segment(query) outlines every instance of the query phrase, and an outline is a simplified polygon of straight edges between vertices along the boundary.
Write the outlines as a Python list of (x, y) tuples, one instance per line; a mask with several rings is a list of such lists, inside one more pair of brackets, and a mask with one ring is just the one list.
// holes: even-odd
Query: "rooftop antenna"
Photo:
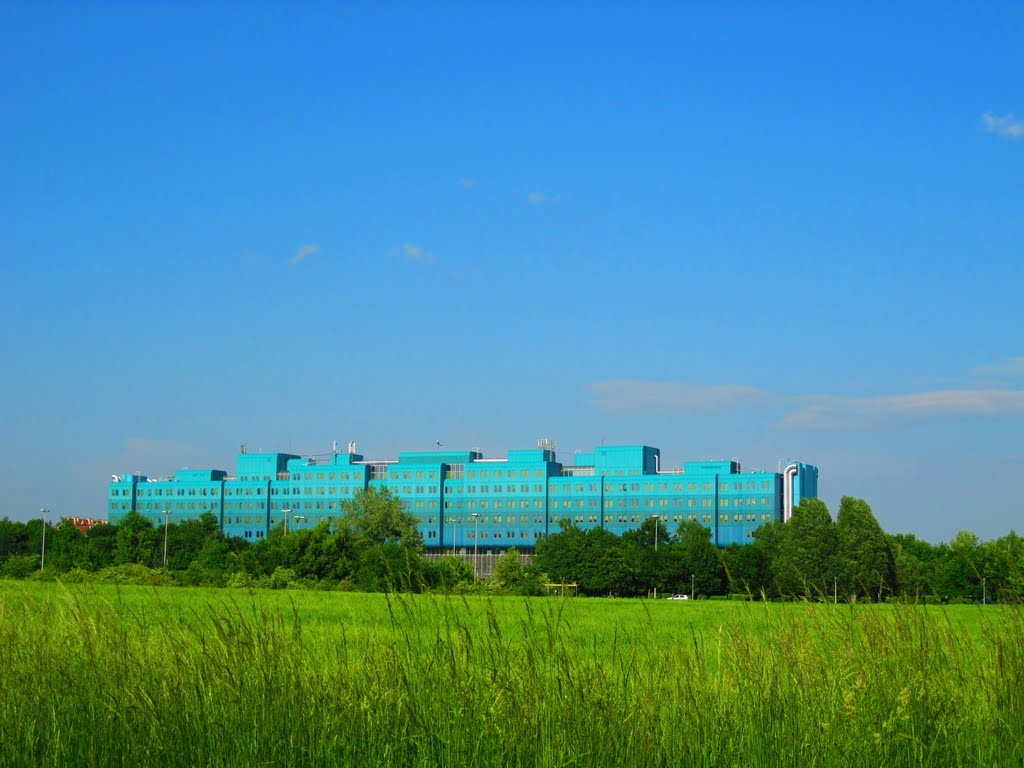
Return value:
[(336, 455), (338, 453), (337, 440), (335, 439), (333, 440), (332, 441), (332, 455)]
[(246, 454), (246, 445), (243, 441), (240, 446), (240, 453), (242, 454)]
[(355, 454), (356, 452), (356, 442), (351, 440), (348, 444), (348, 453), (351, 454)]

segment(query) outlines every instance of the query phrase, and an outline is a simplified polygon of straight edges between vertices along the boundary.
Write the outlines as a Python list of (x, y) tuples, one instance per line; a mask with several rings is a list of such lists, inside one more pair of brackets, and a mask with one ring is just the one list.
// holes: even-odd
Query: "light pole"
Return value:
[[(658, 548), (658, 524), (660, 519), (660, 515), (652, 515), (655, 522), (654, 543), (654, 551), (656, 555)], [(654, 589), (654, 599), (657, 600), (657, 587), (655, 584)]]
[(474, 537), (474, 578), (478, 580), (478, 551), (479, 529), (479, 513), (473, 513), (472, 516), (474, 518), (476, 526)]
[(50, 513), (48, 509), (44, 508), (40, 510), (42, 518), (42, 537), (41, 560), (40, 571), (44, 571), (45, 561), (45, 545), (46, 523), (46, 516)]
[(168, 532), (169, 524), (169, 520), (171, 513), (170, 509), (165, 509), (163, 513), (165, 517), (165, 531), (163, 551), (163, 567), (166, 571), (167, 563)]
[(457, 517), (453, 515), (452, 519), (453, 527), (452, 556), (456, 556), (457, 552), (456, 546), (457, 530)]
[(292, 513), (292, 509), (288, 508), (282, 509), (284, 535), (287, 535), (288, 531), (288, 516)]
[(297, 530), (299, 527), (299, 521), (303, 521), (306, 518), (302, 515), (296, 514), (292, 516), (294, 521), (295, 521), (295, 526)]
[(837, 605), (837, 578), (834, 578), (834, 605)]
[(986, 577), (983, 577), (983, 605), (987, 605), (987, 590)]
[(694, 574), (691, 574), (691, 594), (690, 598), (691, 600), (695, 599), (695, 583)]

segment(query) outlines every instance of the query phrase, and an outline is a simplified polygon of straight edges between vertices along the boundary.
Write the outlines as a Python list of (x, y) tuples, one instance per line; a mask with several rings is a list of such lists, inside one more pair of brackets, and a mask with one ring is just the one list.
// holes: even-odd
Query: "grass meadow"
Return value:
[(302, 592), (181, 589), (0, 582), (0, 766), (802, 766), (1019, 766), (1024, 764), (1024, 610), (1019, 606), (961, 606), (786, 604), (539, 598), (478, 598)]

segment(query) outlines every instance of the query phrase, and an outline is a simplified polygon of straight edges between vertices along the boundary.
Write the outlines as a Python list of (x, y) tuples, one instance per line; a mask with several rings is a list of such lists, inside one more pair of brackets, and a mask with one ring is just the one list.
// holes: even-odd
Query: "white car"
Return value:
[(689, 596), (685, 594), (676, 594), (678, 595), (673, 595), (665, 599), (672, 600), (688, 600)]

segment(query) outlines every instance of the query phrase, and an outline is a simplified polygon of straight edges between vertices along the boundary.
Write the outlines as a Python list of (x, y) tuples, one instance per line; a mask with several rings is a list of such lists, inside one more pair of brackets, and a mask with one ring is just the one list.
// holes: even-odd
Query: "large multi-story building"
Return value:
[(659, 449), (646, 446), (599, 446), (591, 454), (575, 453), (573, 465), (557, 462), (553, 443), (542, 439), (535, 450), (510, 450), (505, 459), (487, 459), (478, 451), (402, 452), (396, 460), (365, 460), (350, 443), (348, 451), (308, 457), (282, 453), (247, 453), (243, 445), (233, 477), (223, 470), (179, 470), (171, 477), (154, 479), (138, 474), (114, 476), (109, 488), (108, 517), (115, 524), (132, 509), (161, 525), (167, 520), (178, 523), (210, 512), (218, 519), (223, 533), (256, 542), (271, 531), (307, 528), (340, 517), (345, 503), (366, 487), (389, 488), (416, 519), (428, 551), (468, 548), (499, 551), (514, 546), (528, 553), (540, 537), (558, 531), (563, 518), (584, 529), (602, 527), (618, 535), (639, 527), (646, 518), (656, 517), (672, 532), (683, 521), (696, 521), (708, 528), (717, 546), (750, 542), (755, 529), (766, 522), (787, 519), (795, 502), (817, 496), (817, 467), (793, 461), (782, 472), (742, 471), (737, 460), (688, 461), (679, 469), (662, 470)]

